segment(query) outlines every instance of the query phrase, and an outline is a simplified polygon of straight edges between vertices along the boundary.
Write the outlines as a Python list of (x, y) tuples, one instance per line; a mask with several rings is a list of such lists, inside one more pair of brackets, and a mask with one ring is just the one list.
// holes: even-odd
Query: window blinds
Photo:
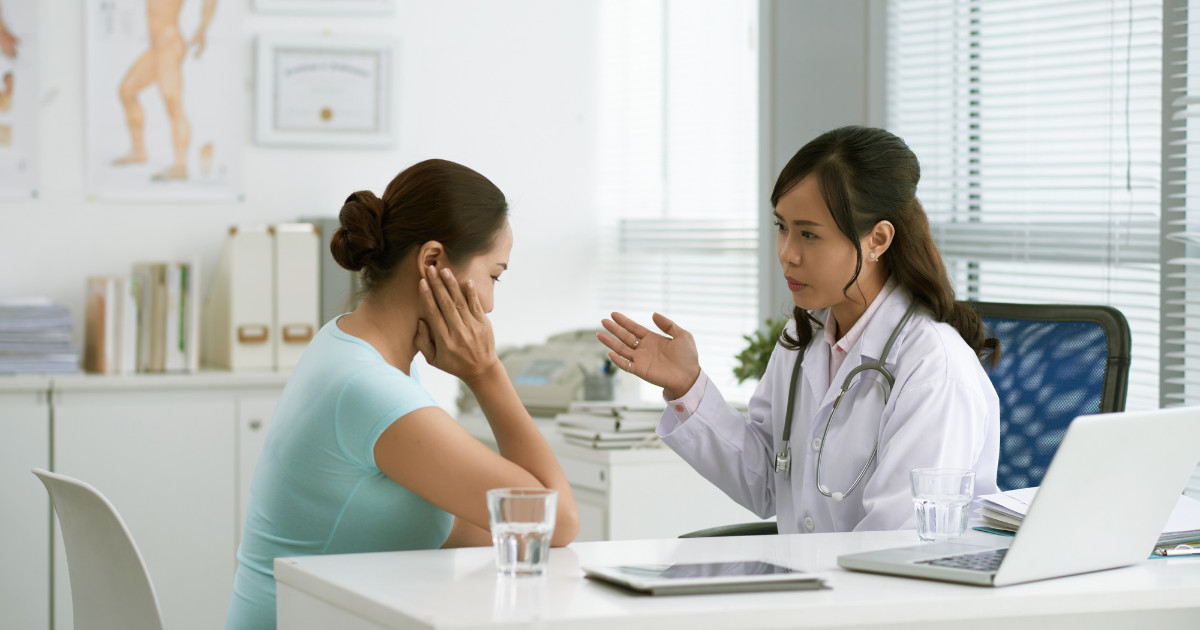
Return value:
[(890, 0), (888, 4), (888, 127), (908, 142), (923, 166), (918, 192), (960, 299), (1023, 302), (1108, 304), (1121, 310), (1129, 320), (1134, 340), (1128, 409), (1159, 407), (1159, 328), (1162, 11), (1161, 0)]
[[(1162, 255), (1164, 259), (1162, 281), (1164, 404), (1200, 404), (1200, 79), (1200, 3), (1183, 0), (1166, 0), (1164, 11), (1164, 88), (1163, 145), (1164, 179), (1162, 202), (1164, 214)], [(1200, 473), (1193, 480), (1193, 487), (1200, 493)]]
[[(757, 117), (757, 2), (753, 0), (605, 0), (600, 3), (600, 93), (598, 202), (601, 227), (599, 315), (620, 310), (653, 330), (650, 314), (660, 311), (696, 337), (702, 367), (730, 400), (747, 400), (754, 383), (737, 386), (733, 375), (734, 357), (747, 344), (741, 337), (757, 329)], [(646, 388), (645, 397), (657, 396), (657, 388)]]

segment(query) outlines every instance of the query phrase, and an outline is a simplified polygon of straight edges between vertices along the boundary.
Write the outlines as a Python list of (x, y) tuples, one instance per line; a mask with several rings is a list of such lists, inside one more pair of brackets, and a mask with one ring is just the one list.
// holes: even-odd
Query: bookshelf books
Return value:
[(91, 277), (87, 279), (85, 317), (84, 369), (89, 372), (108, 374), (127, 374), (135, 372), (196, 372), (199, 364), (198, 302), (196, 297), (199, 280), (196, 263), (178, 262), (147, 262), (134, 264), (128, 277)]
[(111, 374), (127, 374), (137, 370), (137, 300), (133, 289), (134, 283), (131, 277), (89, 277), (87, 281), (87, 295), (85, 304), (83, 369), (89, 372)]

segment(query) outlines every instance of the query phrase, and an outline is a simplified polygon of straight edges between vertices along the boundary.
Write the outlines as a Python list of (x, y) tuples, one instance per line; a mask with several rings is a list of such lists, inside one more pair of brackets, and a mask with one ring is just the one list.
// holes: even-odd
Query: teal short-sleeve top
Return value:
[(437, 404), (421, 386), (414, 369), (411, 376), (388, 364), (371, 345), (340, 330), (334, 318), (317, 333), (289, 378), (274, 412), (252, 482), (230, 608), (227, 615), (227, 628), (275, 628), (275, 586), (272, 567), (276, 557), (439, 548), (446, 541), (454, 517), (388, 478), (375, 464), (374, 446), (383, 431), (410, 412)]

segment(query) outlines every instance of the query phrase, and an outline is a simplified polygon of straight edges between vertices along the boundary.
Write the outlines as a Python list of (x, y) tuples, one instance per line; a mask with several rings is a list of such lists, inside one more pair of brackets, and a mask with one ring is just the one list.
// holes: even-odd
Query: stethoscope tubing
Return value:
[[(913, 302), (894, 329), (884, 347), (878, 360), (860, 365), (851, 370), (844, 379), (839, 393), (827, 418), (817, 453), (815, 486), (822, 495), (840, 501), (857, 487), (877, 455), (878, 447), (878, 439), (871, 454), (851, 485), (845, 492), (831, 492), (820, 483), (821, 463), (826, 440), (832, 418), (844, 396), (852, 384), (854, 377), (867, 370), (874, 370), (880, 373), (887, 381), (889, 393), (895, 382), (894, 376), (886, 367), (885, 362), (899, 334), (916, 310), (917, 303)], [(776, 456), (776, 472), (782, 470), (786, 479), (790, 479), (790, 467), (791, 461), (790, 440), (797, 385), (806, 348), (799, 352), (791, 374), (784, 426), (782, 436), (782, 449)]]

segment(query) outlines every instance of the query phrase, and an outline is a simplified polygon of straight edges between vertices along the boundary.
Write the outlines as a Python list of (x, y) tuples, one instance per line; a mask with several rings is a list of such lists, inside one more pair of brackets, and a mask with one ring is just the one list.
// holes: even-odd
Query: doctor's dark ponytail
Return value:
[[(824, 133), (803, 146), (782, 170), (771, 195), (772, 206), (808, 175), (815, 175), (823, 198), (838, 228), (856, 248), (859, 260), (853, 277), (843, 290), (847, 292), (857, 279), (862, 263), (860, 239), (880, 221), (890, 221), (896, 229), (892, 242), (880, 260), (894, 280), (911, 294), (915, 302), (927, 308), (934, 320), (950, 324), (978, 356), (994, 364), (1000, 355), (999, 341), (986, 336), (981, 320), (974, 310), (958, 301), (932, 236), (927, 217), (915, 193), (921, 170), (917, 158), (903, 140), (883, 129), (849, 126)], [(812, 339), (815, 320), (808, 311), (794, 306), (796, 337), (792, 337), (785, 328), (779, 341), (786, 349), (804, 348)]]
[(331, 254), (338, 264), (351, 271), (359, 272), (364, 292), (370, 293), (390, 279), (400, 262), (410, 251), (429, 241), (437, 241), (443, 245), (450, 262), (459, 263), (489, 249), (507, 220), (507, 202), (502, 192), (489, 180), (474, 170), (453, 162), (435, 159), (417, 163), (398, 174), (390, 183), (381, 198), (370, 191), (357, 191), (347, 198), (339, 214), (340, 227), (330, 241)]

